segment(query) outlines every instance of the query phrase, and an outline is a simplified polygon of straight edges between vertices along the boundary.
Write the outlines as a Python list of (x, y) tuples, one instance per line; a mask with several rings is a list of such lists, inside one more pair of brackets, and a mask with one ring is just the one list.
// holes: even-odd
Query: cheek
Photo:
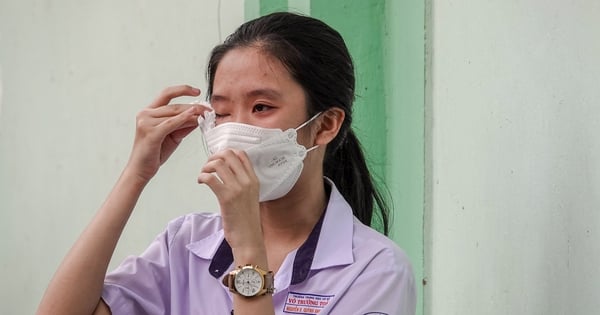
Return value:
[(305, 126), (307, 127), (301, 129), (301, 130), (297, 131), (297, 142), (301, 145), (305, 146), (308, 149), (315, 145), (314, 144), (316, 136), (316, 132), (313, 128), (309, 128), (309, 126)]

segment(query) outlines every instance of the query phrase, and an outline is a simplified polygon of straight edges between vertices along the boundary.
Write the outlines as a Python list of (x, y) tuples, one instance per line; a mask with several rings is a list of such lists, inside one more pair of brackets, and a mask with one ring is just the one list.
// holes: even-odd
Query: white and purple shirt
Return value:
[[(352, 210), (333, 184), (327, 180), (331, 185), (331, 192), (327, 209), (303, 245), (288, 254), (275, 276), (275, 291), (273, 299), (276, 314), (328, 314), (411, 315), (415, 313), (416, 297), (414, 278), (410, 263), (404, 252), (385, 236), (366, 226), (353, 216)], [(170, 222), (166, 230), (156, 238), (140, 257), (129, 257), (115, 270), (106, 276), (102, 298), (109, 306), (113, 314), (192, 314), (229, 315), (232, 310), (232, 294), (221, 282), (223, 277), (234, 268), (232, 251), (224, 237), (221, 218), (217, 213), (187, 215)]]

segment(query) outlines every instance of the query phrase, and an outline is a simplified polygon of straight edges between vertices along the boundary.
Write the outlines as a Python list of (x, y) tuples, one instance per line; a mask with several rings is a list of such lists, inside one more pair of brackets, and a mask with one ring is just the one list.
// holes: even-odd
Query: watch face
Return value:
[(242, 269), (236, 274), (234, 284), (236, 291), (242, 295), (248, 297), (254, 296), (260, 292), (263, 287), (263, 278), (259, 272), (253, 269), (247, 268)]

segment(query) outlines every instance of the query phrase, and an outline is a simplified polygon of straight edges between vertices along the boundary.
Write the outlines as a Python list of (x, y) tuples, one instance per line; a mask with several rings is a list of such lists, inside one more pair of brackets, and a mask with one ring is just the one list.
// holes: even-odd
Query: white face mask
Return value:
[(280, 198), (287, 194), (297, 182), (303, 168), (303, 161), (307, 153), (318, 146), (314, 146), (308, 149), (297, 143), (297, 131), (318, 117), (320, 112), (295, 129), (286, 130), (265, 128), (239, 123), (225, 123), (215, 126), (215, 112), (211, 111), (198, 118), (199, 126), (204, 135), (206, 147), (211, 155), (225, 149), (233, 149), (245, 151), (249, 158), (260, 183), (259, 201), (263, 202)]

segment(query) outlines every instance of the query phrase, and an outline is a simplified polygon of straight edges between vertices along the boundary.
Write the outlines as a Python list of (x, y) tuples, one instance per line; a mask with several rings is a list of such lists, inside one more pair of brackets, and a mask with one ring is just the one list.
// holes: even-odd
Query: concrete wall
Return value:
[(431, 0), (428, 14), (427, 119), (428, 192), (426, 214), (426, 314), (597, 314), (600, 306), (600, 131), (600, 1), (574, 1), (447, 1)]
[[(168, 85), (191, 84), (205, 89), (205, 66), (210, 49), (230, 32), (244, 20), (244, 0), (160, 1), (55, 1), (21, 0), (0, 1), (0, 148), (0, 314), (29, 314), (33, 313), (50, 278), (64, 255), (100, 205), (126, 163), (134, 134), (135, 114)], [(205, 157), (200, 145), (200, 134), (192, 134), (166, 164), (144, 193), (116, 251), (112, 266), (120, 262), (125, 255), (140, 253), (171, 218), (193, 211), (211, 211), (216, 209), (216, 203), (208, 189), (196, 184), (196, 177)]]

